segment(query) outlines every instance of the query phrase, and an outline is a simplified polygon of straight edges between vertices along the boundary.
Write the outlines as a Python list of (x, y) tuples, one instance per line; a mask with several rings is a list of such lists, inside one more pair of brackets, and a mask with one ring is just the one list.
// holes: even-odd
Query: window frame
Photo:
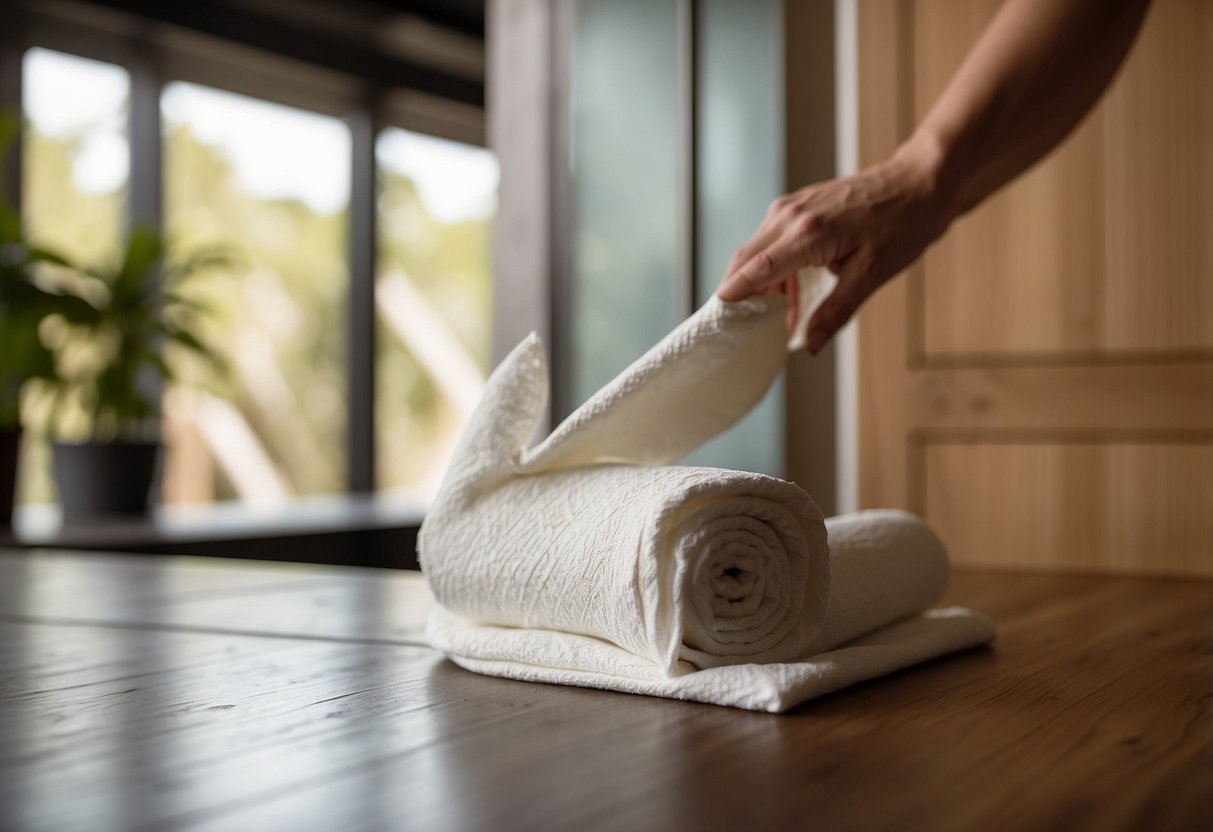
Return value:
[[(167, 85), (180, 80), (344, 120), (350, 129), (350, 178), (346, 262), (349, 275), (346, 353), (347, 400), (345, 453), (347, 494), (370, 494), (376, 491), (375, 409), (377, 225), (378, 175), (375, 144), (381, 129), (395, 127), (482, 147), (486, 146), (485, 108), (419, 90), (382, 86), (331, 68), (201, 32), (152, 23), (101, 7), (0, 9), (0, 107), (22, 113), (22, 60), (29, 49), (38, 47), (120, 66), (131, 75), (128, 133), (131, 158), (125, 218), (127, 229), (141, 223), (163, 228), (163, 146), (160, 96)], [(8, 202), (21, 210), (21, 142), (9, 152), (4, 182)], [(148, 379), (149, 391), (160, 393), (153, 379)]]

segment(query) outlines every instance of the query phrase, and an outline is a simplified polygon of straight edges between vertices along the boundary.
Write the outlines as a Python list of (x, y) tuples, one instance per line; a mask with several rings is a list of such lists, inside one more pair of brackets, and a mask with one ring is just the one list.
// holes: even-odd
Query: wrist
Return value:
[(948, 143), (940, 136), (931, 131), (919, 128), (913, 135), (897, 148), (890, 160), (909, 180), (912, 187), (922, 200), (923, 206), (935, 220), (936, 236), (941, 235), (965, 210), (961, 196), (960, 178), (956, 172), (959, 167)]

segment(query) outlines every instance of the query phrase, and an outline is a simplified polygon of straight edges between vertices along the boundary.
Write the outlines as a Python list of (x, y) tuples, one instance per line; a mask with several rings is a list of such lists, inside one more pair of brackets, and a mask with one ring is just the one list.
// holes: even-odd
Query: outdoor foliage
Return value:
[[(95, 310), (81, 298), (45, 287), (39, 283), (38, 270), (41, 265), (67, 265), (63, 258), (49, 251), (31, 245), (25, 240), (20, 215), (0, 197), (0, 429), (17, 427), (20, 423), (20, 397), (25, 384), (34, 379), (58, 381), (53, 351), (43, 342), (39, 329), (42, 321), (53, 314), (78, 323), (88, 322), (95, 317)], [(10, 114), (0, 114), (0, 160), (4, 156), (18, 132), (18, 120)], [(0, 195), (5, 183), (0, 178)]]
[[(212, 345), (227, 369), (217, 375), (195, 360), (174, 363), (176, 385), (204, 388), (237, 408), (294, 494), (331, 493), (345, 488), (346, 325), (348, 290), (345, 211), (322, 215), (298, 200), (259, 198), (242, 188), (223, 152), (200, 141), (186, 126), (175, 126), (165, 135), (165, 218), (170, 262), (212, 240), (222, 240), (240, 261), (238, 276), (219, 268), (185, 282), (176, 293), (183, 300), (208, 306), (210, 315), (196, 320), (198, 341)], [(477, 363), (487, 370), (489, 335), (488, 219), (443, 224), (428, 213), (409, 178), (386, 172), (382, 180), (380, 268), (403, 270), (449, 324)], [(118, 262), (125, 189), (100, 194), (80, 192), (71, 179), (77, 139), (45, 136), (27, 128), (25, 151), (25, 219), (31, 238), (80, 262)], [(449, 412), (433, 383), (385, 327), (380, 327), (377, 405), (381, 483), (396, 486), (413, 481), (430, 462), (426, 455)], [(46, 453), (41, 443), (27, 443), (24, 501), (50, 498)], [(88, 431), (84, 412), (75, 405), (61, 409), (59, 422), (67, 439)], [(33, 423), (48, 412), (45, 396), (25, 405)], [(214, 498), (235, 497), (230, 485), (217, 473)]]
[(74, 267), (94, 282), (95, 314), (71, 331), (64, 345), (66, 353), (74, 347), (87, 354), (64, 373), (65, 390), (75, 394), (88, 415), (92, 438), (101, 441), (144, 434), (155, 435), (160, 398), (158, 386), (148, 384), (153, 375), (170, 382), (174, 377), (167, 348), (185, 349), (216, 366), (222, 362), (196, 335), (200, 319), (205, 317), (206, 307), (181, 293), (190, 278), (208, 271), (231, 268), (234, 260), (220, 248), (202, 248), (163, 266), (164, 245), (157, 231), (139, 226), (129, 234), (123, 254), (114, 266), (102, 268)]

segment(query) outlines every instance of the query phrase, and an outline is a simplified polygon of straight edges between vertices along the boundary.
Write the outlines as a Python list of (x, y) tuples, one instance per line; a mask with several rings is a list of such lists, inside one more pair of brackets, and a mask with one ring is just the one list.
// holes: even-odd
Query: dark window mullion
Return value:
[[(135, 41), (133, 45), (133, 55), (127, 67), (130, 78), (128, 112), (129, 172), (126, 205), (126, 232), (140, 226), (163, 230), (163, 159), (160, 100), (162, 87), (162, 76), (159, 55), (155, 47), (145, 41)], [(163, 381), (157, 373), (147, 368), (138, 378), (138, 385), (150, 401), (163, 396)], [(149, 435), (157, 435), (159, 428), (158, 419), (144, 427)]]
[[(21, 96), (23, 54), (25, 49), (24, 30), (17, 9), (5, 3), (0, 9), (0, 112), (8, 113), (19, 118), (23, 112)], [(21, 140), (16, 140), (8, 149), (8, 153), (0, 158), (0, 172), (4, 187), (3, 199), (19, 211), (22, 179), (21, 162)]]
[(348, 396), (347, 421), (348, 489), (351, 493), (373, 492), (375, 488), (375, 434), (374, 413), (375, 391), (375, 279), (377, 254), (376, 227), (377, 180), (375, 148), (378, 125), (374, 96), (368, 96), (367, 101), (348, 119), (351, 133), (351, 179), (348, 218), (349, 313), (348, 322)]
[(679, 173), (679, 243), (681, 266), (679, 280), (679, 293), (683, 316), (689, 316), (696, 308), (696, 284), (698, 267), (698, 167), (697, 109), (698, 57), (697, 53), (698, 27), (698, 0), (679, 0), (677, 9), (678, 21), (678, 36), (679, 94), (681, 105), (679, 116), (679, 140), (682, 162)]
[(144, 41), (136, 44), (134, 57), (128, 68), (130, 74), (129, 131), (130, 162), (126, 211), (128, 229), (141, 225), (159, 229), (163, 227), (163, 157), (160, 101), (162, 86), (159, 58), (154, 47)]
[(573, 310), (573, 235), (575, 231), (574, 194), (570, 150), (571, 137), (572, 45), (576, 5), (572, 3), (551, 3), (548, 7), (548, 68), (552, 93), (547, 100), (548, 108), (542, 117), (547, 119), (548, 165), (546, 172), (548, 267), (545, 277), (549, 297), (548, 320), (551, 390), (549, 398), (549, 421), (554, 427), (579, 404), (572, 401), (573, 375), (571, 317)]

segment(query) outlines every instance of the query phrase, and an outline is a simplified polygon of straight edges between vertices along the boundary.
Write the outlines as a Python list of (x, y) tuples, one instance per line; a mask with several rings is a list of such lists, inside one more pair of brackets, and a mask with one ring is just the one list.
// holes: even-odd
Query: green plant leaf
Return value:
[(202, 272), (219, 269), (233, 269), (239, 265), (239, 260), (231, 250), (224, 246), (214, 245), (196, 250), (183, 260), (168, 265), (165, 270), (165, 285), (169, 287), (179, 286), (186, 279)]
[(192, 333), (186, 330), (175, 327), (168, 327), (165, 331), (168, 337), (178, 344), (203, 357), (209, 359), (214, 357), (213, 351)]
[(129, 235), (123, 261), (111, 284), (116, 295), (138, 294), (146, 290), (154, 281), (153, 271), (163, 252), (163, 247), (159, 233), (147, 226), (140, 225), (132, 229)]
[(204, 316), (214, 314), (214, 305), (205, 301), (190, 297), (170, 290), (163, 292), (162, 297), (167, 311), (174, 307)]
[(175, 376), (170, 367), (161, 354), (154, 351), (144, 351), (143, 356), (144, 360), (156, 368), (164, 380), (169, 381), (175, 381)]
[(70, 265), (52, 252), (31, 249), (28, 260), (68, 267), (101, 282), (106, 290), (99, 293), (94, 306), (77, 297), (44, 293), (36, 299), (27, 292), (26, 308), (57, 312), (86, 338), (106, 339), (114, 344), (112, 355), (107, 352), (103, 365), (62, 383), (61, 389), (71, 389), (92, 417), (95, 437), (122, 435), (157, 411), (157, 404), (139, 383), (149, 369), (166, 380), (173, 380), (172, 353), (164, 350), (170, 343), (197, 355), (218, 370), (224, 363), (198, 336), (197, 323), (211, 311), (204, 303), (174, 290), (174, 285), (189, 276), (210, 269), (230, 267), (235, 261), (220, 245), (201, 248), (163, 269), (164, 243), (157, 232), (145, 226), (131, 230), (120, 262), (111, 268), (84, 268)]

